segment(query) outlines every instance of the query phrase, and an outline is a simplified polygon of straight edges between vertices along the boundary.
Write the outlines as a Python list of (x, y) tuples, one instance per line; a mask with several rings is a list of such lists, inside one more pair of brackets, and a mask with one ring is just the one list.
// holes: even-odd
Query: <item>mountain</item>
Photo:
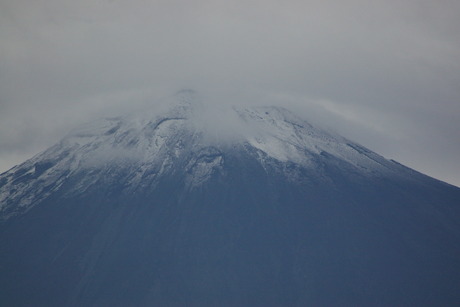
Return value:
[(314, 127), (285, 109), (276, 107), (235, 108), (221, 112), (209, 111), (191, 91), (182, 91), (167, 101), (169, 106), (163, 111), (150, 111), (97, 121), (74, 131), (44, 152), (0, 175), (0, 303), (6, 306), (285, 306), (332, 305), (458, 305), (460, 298), (460, 189), (429, 177), (383, 157), (349, 140)]

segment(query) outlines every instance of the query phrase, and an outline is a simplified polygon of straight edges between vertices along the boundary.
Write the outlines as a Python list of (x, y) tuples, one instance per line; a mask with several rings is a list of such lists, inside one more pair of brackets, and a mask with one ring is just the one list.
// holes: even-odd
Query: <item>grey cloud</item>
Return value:
[(0, 166), (3, 170), (55, 142), (71, 128), (98, 116), (126, 111), (158, 100), (184, 87), (194, 88), (215, 104), (278, 104), (294, 108), (314, 121), (337, 130), (383, 154), (436, 177), (460, 185), (460, 147), (458, 138), (460, 106), (460, 40), (458, 35), (460, 3), (456, 1), (345, 1), (149, 1), (72, 1), (42, 0), (33, 2), (17, 1), (0, 3)]

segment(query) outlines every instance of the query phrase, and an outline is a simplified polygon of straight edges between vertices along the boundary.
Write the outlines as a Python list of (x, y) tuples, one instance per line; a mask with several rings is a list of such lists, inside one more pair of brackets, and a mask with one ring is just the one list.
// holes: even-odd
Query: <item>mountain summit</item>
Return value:
[(285, 109), (276, 107), (233, 108), (223, 112), (211, 111), (203, 106), (193, 91), (187, 90), (176, 94), (166, 110), (104, 119), (77, 129), (46, 151), (0, 175), (0, 301), (11, 306), (45, 305), (50, 306), (184, 306), (402, 305), (454, 304), (460, 301), (460, 189), (429, 177), (383, 157), (349, 140), (314, 127)]

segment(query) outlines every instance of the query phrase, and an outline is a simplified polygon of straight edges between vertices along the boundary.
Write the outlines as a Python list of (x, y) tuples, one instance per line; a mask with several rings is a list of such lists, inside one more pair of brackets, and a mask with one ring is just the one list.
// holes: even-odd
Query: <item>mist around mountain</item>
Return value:
[(193, 91), (183, 91), (166, 101), (164, 109), (104, 119), (78, 128), (46, 151), (0, 175), (0, 302), (7, 306), (271, 306), (340, 305), (458, 305), (460, 298), (460, 189), (429, 177), (383, 157), (341, 136), (316, 128), (283, 108), (271, 107), (236, 108), (210, 112)]

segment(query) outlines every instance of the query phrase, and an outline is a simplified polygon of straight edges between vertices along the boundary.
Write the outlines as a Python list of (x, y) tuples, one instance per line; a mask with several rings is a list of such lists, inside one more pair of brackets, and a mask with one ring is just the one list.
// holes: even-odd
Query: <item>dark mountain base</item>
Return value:
[[(268, 170), (249, 155), (236, 154), (224, 156), (226, 167), (201, 186), (191, 190), (185, 189), (184, 174), (177, 170), (161, 180), (155, 187), (130, 194), (123, 193), (123, 184), (97, 184), (80, 196), (65, 197), (66, 186), (24, 215), (13, 218), (3, 224), (0, 233), (0, 301), (2, 306), (293, 306), (318, 305), (457, 305), (460, 301), (460, 241), (459, 208), (460, 190), (422, 176), (415, 182), (360, 177), (331, 167), (322, 170), (322, 175), (292, 166), (291, 173), (303, 174), (304, 181), (289, 181), (277, 172), (276, 161)], [(65, 184), (73, 186), (81, 179), (76, 177)]]

